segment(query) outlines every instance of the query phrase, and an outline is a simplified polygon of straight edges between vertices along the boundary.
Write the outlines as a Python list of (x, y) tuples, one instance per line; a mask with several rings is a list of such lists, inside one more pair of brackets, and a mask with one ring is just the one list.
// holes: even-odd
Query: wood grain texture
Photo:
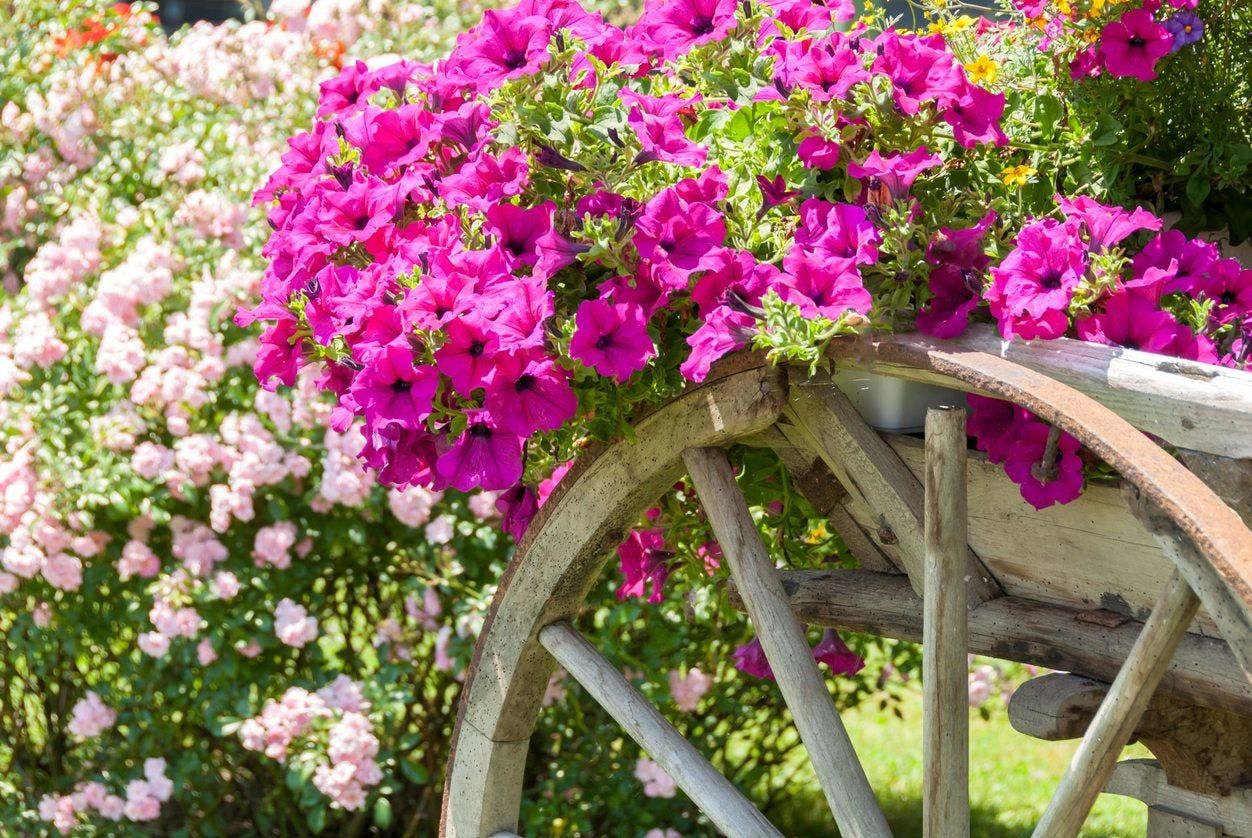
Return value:
[(781, 411), (784, 372), (780, 369), (750, 367), (691, 390), (637, 424), (634, 444), (622, 442), (583, 458), (548, 500), (505, 572), (477, 644), (462, 695), (444, 795), (441, 835), (480, 838), (498, 831), (515, 831), (528, 743), (554, 661), (536, 638), (543, 625), (575, 617), (610, 553), (631, 523), (684, 473), (681, 450), (692, 445), (720, 445), (762, 431), (775, 423)]
[(724, 451), (710, 448), (690, 448), (682, 454), (701, 502), (735, 580), (760, 641), (842, 834), (851, 838), (866, 836), (890, 836), (890, 831), (811, 652), (803, 629), (791, 612), (774, 564), (760, 537)]
[[(872, 530), (888, 530), (879, 539), (899, 541), (901, 559), (917, 592), (922, 588), (924, 546), (923, 521), (923, 492), (921, 483), (877, 432), (867, 425), (844, 394), (823, 374), (789, 387), (787, 412), (789, 419), (811, 439), (811, 444), (851, 495), (857, 495), (863, 510), (868, 510), (875, 520), (861, 524)], [(1001, 588), (991, 573), (967, 545), (966, 549), (968, 600), (971, 607), (1002, 594)]]
[(923, 657), (923, 804), (924, 835), (941, 838), (970, 835), (968, 774), (969, 754), (967, 587), (966, 583), (968, 547), (966, 489), (966, 415), (964, 409), (930, 409), (925, 424), (924, 536), (925, 542)]
[(1179, 572), (1175, 571), (1091, 723), (1033, 834), (1037, 838), (1070, 838), (1077, 835), (1096, 799), (1111, 775), (1121, 751), (1129, 740), (1199, 607), (1199, 600)]
[[(969, 652), (1070, 671), (1111, 683), (1142, 630), (1142, 622), (1123, 619), (1112, 625), (1087, 620), (1091, 612), (1044, 604), (1017, 597), (1003, 597), (969, 612)], [(860, 570), (809, 570), (782, 572), (781, 577), (793, 610), (803, 623), (863, 632), (917, 642), (922, 638), (922, 602), (903, 577)], [(1252, 716), (1252, 688), (1224, 641), (1188, 633), (1161, 681), (1161, 689), (1193, 703)], [(739, 594), (732, 589), (732, 601)]]
[(781, 836), (760, 811), (700, 754), (629, 681), (567, 622), (557, 622), (546, 627), (539, 632), (540, 642), (566, 670), (670, 776), (722, 833), (735, 838), (773, 838)]
[(842, 364), (942, 386), (970, 390), (968, 385), (912, 362), (917, 355), (936, 348), (945, 353), (989, 353), (1059, 381), (1103, 404), (1136, 427), (1180, 447), (1238, 459), (1252, 459), (1252, 373), (1070, 339), (1050, 341), (1003, 341), (990, 325), (974, 325), (958, 338), (937, 340), (918, 334), (888, 335), (868, 347), (861, 341), (834, 342), (828, 354)]
[(1168, 782), (1164, 771), (1154, 759), (1135, 759), (1119, 762), (1105, 788), (1105, 792), (1130, 797), (1142, 801), (1151, 807), (1172, 810), (1198, 820), (1220, 825), (1225, 834), (1234, 838), (1252, 838), (1252, 789), (1237, 790), (1228, 795), (1219, 796), (1200, 794), (1175, 787)]

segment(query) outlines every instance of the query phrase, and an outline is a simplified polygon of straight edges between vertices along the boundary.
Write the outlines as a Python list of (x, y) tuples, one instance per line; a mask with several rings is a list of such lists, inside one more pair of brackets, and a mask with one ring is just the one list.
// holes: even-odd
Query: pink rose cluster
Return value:
[[(885, 90), (893, 117), (915, 122), (914, 136), (944, 136), (960, 147), (1002, 143), (1003, 96), (975, 86), (941, 38), (888, 31), (877, 36), (826, 30), (852, 15), (851, 3), (771, 3), (759, 30), (750, 30), (734, 0), (648, 2), (638, 22), (622, 30), (571, 0), (525, 0), (513, 8), (490, 12), (433, 68), (406, 61), (373, 70), (358, 62), (321, 86), (320, 123), (289, 140), (290, 150), (255, 200), (271, 207), (261, 305), (239, 314), (238, 323), (269, 322), (254, 368), (264, 385), (293, 384), (304, 364), (326, 360), (320, 384), (338, 399), (331, 423), (339, 433), (362, 421), (365, 440), (359, 454), (386, 485), (500, 491), (505, 528), (519, 535), (537, 506), (532, 489), (522, 484), (532, 437), (565, 427), (579, 413), (579, 385), (632, 380), (666, 347), (655, 339), (667, 318), (676, 317), (686, 331), (682, 376), (699, 382), (719, 357), (748, 344), (763, 300), (771, 292), (813, 318), (862, 317), (874, 304), (861, 271), (879, 262), (883, 211), (899, 201), (922, 213), (909, 194), (915, 179), (944, 162), (921, 145), (884, 152), (863, 141), (846, 146), (833, 136), (866, 137), (874, 127), (851, 108), (853, 91)], [(687, 92), (674, 62), (733, 36), (761, 51), (774, 68), (754, 97), (804, 113), (800, 100), (849, 106), (825, 129), (797, 115), (793, 140), (814, 175), (848, 177), (861, 186), (854, 201), (799, 200), (783, 179), (760, 176), (761, 215), (773, 212), (796, 227), (784, 251), (767, 260), (744, 248), (743, 220), (728, 216), (733, 177), (709, 161), (709, 148), (689, 138), (687, 129), (709, 111), (737, 109), (735, 100)], [(625, 170), (652, 173), (646, 186), (615, 190), (551, 144), (507, 136), (492, 102), (509, 85), (523, 85), (539, 73), (576, 91), (616, 85), (623, 129), (610, 132)]]
[(94, 814), (106, 820), (117, 822), (124, 818), (137, 823), (154, 821), (160, 816), (161, 806), (173, 795), (174, 784), (166, 775), (166, 760), (162, 758), (149, 758), (144, 761), (142, 777), (130, 781), (126, 787), (124, 796), (111, 793), (101, 781), (79, 782), (71, 794), (57, 795), (44, 795), (39, 802), (37, 812), (40, 819), (51, 824), (61, 835), (68, 835), (83, 822), (81, 815), (89, 818)]
[(302, 753), (317, 761), (312, 780), (315, 786), (335, 804), (349, 811), (359, 809), (365, 802), (368, 788), (381, 783), (382, 773), (376, 761), (380, 743), (366, 714), (370, 706), (363, 696), (359, 684), (342, 675), (315, 693), (296, 687), (289, 688), (278, 701), (268, 701), (258, 716), (244, 721), (239, 732), (244, 747), (284, 763), (292, 756), (292, 748), (299, 745)]

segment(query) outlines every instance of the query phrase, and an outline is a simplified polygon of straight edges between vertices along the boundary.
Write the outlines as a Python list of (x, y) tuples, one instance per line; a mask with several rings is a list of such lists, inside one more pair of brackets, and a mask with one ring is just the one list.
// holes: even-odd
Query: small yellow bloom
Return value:
[(995, 83), (1000, 65), (985, 54), (980, 54), (976, 60), (969, 64), (965, 65), (965, 70), (970, 81), (976, 84)]
[(1073, 11), (1069, 0), (1057, 0), (1057, 11), (1063, 16), (1068, 17), (1072, 17)]
[(1002, 173), (1002, 180), (1005, 185), (1021, 187), (1026, 186), (1037, 172), (1035, 168), (1025, 165), (1019, 165), (1007, 168)]
[(819, 522), (806, 533), (804, 541), (809, 544), (817, 544), (826, 540), (829, 536), (824, 522)]

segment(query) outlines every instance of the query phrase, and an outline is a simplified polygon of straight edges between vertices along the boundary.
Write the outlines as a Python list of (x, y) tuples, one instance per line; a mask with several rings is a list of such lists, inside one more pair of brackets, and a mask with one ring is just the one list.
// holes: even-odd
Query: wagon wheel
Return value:
[[(440, 831), (445, 836), (510, 835), (517, 829), (527, 749), (548, 680), (558, 661), (661, 766), (717, 828), (728, 835), (778, 835), (777, 830), (571, 625), (612, 550), (651, 503), (686, 472), (694, 484), (842, 835), (888, 835), (888, 827), (812, 657), (782, 580), (756, 530), (722, 447), (779, 432), (818, 455), (845, 487), (880, 512), (907, 578), (863, 570), (841, 572), (844, 593), (880, 596), (894, 579), (896, 605), (925, 591), (924, 804), (927, 835), (968, 835), (966, 659), (968, 620), (1003, 594), (999, 584), (966, 543), (964, 482), (966, 446), (962, 411), (932, 411), (927, 421), (925, 490), (837, 391), (792, 370), (769, 367), (753, 356), (741, 356), (636, 425), (636, 443), (606, 446), (580, 459), (538, 515), (503, 577), (468, 671), (449, 762)], [(1079, 439), (1134, 487), (1151, 516), (1145, 516), (1174, 568), (1136, 639), (1083, 657), (1087, 669), (1117, 675), (1038, 827), (1036, 835), (1076, 835), (1159, 683), (1178, 694), (1252, 713), (1252, 532), (1209, 487), (1124, 419), (1086, 394), (1024, 366), (984, 352), (950, 351), (905, 337), (876, 342), (869, 361), (890, 374), (935, 381), (1019, 403)], [(1207, 640), (1186, 633), (1201, 604), (1227, 643), (1202, 666), (1171, 660), (1177, 647)], [(896, 636), (889, 617), (875, 614), (858, 627)], [(1063, 660), (1067, 637), (1042, 638)], [(1020, 638), (1027, 651), (1041, 638)], [(1056, 656), (1037, 662), (1055, 666)]]

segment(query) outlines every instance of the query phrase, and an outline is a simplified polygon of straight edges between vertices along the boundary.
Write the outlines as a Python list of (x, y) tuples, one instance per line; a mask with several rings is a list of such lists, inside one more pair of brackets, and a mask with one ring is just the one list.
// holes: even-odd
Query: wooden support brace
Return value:
[(1175, 571), (1090, 726), (1033, 834), (1037, 838), (1070, 838), (1077, 835), (1094, 802), (1112, 773), (1121, 750), (1129, 740), (1183, 636), (1199, 608), (1199, 600), (1179, 572)]
[(539, 641), (575, 679), (673, 779), (720, 831), (731, 836), (777, 836), (781, 835), (747, 799), (688, 742), (639, 691), (568, 623), (558, 622), (545, 627), (539, 633)]
[[(866, 506), (878, 513), (883, 526), (900, 545), (901, 558), (917, 593), (922, 590), (924, 546), (923, 521), (923, 490), (919, 481), (880, 435), (865, 422), (844, 394), (824, 375), (819, 375), (789, 388), (787, 415), (811, 440), (811, 445), (849, 492), (860, 496)], [(970, 608), (1003, 594), (1000, 586), (974, 553), (966, 546), (968, 601)]]
[[(1119, 762), (1105, 788), (1105, 792), (1133, 798), (1143, 802), (1149, 806), (1149, 811), (1158, 813), (1157, 820), (1161, 822), (1172, 822), (1171, 827), (1182, 828), (1180, 824), (1190, 824), (1189, 828), (1217, 828), (1216, 834), (1238, 838), (1252, 838), (1252, 789), (1237, 789), (1225, 795), (1204, 794), (1179, 788), (1169, 783), (1161, 766), (1155, 760), (1135, 759)], [(1169, 833), (1160, 829), (1161, 823), (1157, 824), (1157, 835), (1153, 836), (1153, 820), (1150, 813), (1149, 838), (1162, 838)]]
[(924, 508), (925, 552), (923, 655), (923, 691), (924, 835), (939, 838), (969, 836), (969, 795), (968, 786), (969, 726), (967, 667), (968, 644), (966, 578), (968, 544), (967, 518), (965, 410), (961, 409), (929, 410), (926, 418)]
[(891, 836), (887, 823), (811, 653), (803, 629), (792, 614), (776, 570), (751, 517), (724, 452), (718, 449), (697, 448), (684, 451), (684, 460), (774, 674), (842, 834), (851, 838), (863, 836)]

